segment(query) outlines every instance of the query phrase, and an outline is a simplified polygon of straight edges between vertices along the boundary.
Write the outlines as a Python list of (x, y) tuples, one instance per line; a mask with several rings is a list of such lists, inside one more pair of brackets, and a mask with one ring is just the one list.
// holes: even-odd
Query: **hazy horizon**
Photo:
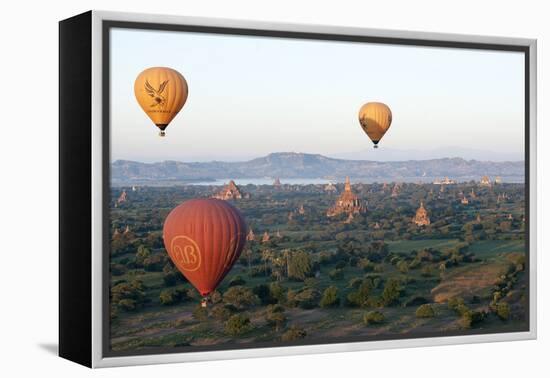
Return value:
[[(183, 161), (245, 161), (277, 151), (293, 151), (354, 160), (393, 161), (440, 158), (443, 152), (470, 160), (513, 161), (522, 160), (524, 151), (524, 62), (522, 53), (510, 52), (422, 47), (192, 33), (115, 29), (111, 33), (111, 151), (113, 160), (132, 160), (146, 162), (170, 160)], [(169, 66), (183, 73), (189, 85), (189, 97), (185, 106), (168, 127), (166, 138), (157, 137), (158, 131), (136, 102), (133, 92), (134, 79), (144, 69), (152, 66)], [(376, 151), (356, 120), (359, 107), (368, 101), (383, 101), (391, 107), (393, 114), (392, 126)]]
[(160, 163), (168, 161), (173, 161), (185, 163), (191, 163), (198, 162), (196, 163), (219, 162), (233, 162), (231, 163), (245, 162), (266, 157), (270, 155), (279, 154), (315, 155), (318, 155), (333, 159), (344, 160), (369, 161), (384, 163), (385, 162), (423, 161), (428, 160), (451, 159), (462, 159), (467, 161), (472, 160), (482, 162), (493, 162), (497, 163), (514, 162), (522, 162), (524, 161), (523, 157), (516, 159), (506, 159), (502, 160), (492, 159), (470, 159), (459, 156), (449, 156), (429, 158), (422, 158), (416, 159), (412, 158), (408, 159), (387, 159), (381, 160), (375, 159), (349, 158), (310, 153), (306, 153), (294, 151), (276, 151), (260, 156), (255, 156), (247, 158), (246, 157), (226, 160), (215, 159), (193, 160), (173, 159), (153, 160), (142, 160), (119, 158), (121, 159), (112, 159), (112, 163), (119, 161), (131, 161), (149, 164)]

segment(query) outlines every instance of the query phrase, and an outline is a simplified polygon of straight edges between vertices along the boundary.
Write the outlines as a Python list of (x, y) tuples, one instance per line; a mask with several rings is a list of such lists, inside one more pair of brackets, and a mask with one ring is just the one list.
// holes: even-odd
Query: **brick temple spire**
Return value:
[(242, 199), (243, 197), (239, 187), (237, 186), (233, 180), (230, 180), (228, 184), (224, 186), (224, 188), (219, 192), (212, 197), (214, 198), (224, 200), (231, 200)]
[(346, 177), (344, 192), (340, 195), (336, 202), (332, 207), (328, 209), (327, 214), (328, 217), (336, 216), (343, 213), (350, 214), (356, 214), (366, 212), (366, 207), (363, 203), (352, 190), (350, 181), (349, 177)]
[(413, 217), (413, 223), (414, 223), (418, 226), (422, 226), (429, 225), (431, 222), (429, 217), (427, 211), (424, 206), (423, 202), (422, 200), (419, 208), (418, 208), (416, 212), (415, 217)]

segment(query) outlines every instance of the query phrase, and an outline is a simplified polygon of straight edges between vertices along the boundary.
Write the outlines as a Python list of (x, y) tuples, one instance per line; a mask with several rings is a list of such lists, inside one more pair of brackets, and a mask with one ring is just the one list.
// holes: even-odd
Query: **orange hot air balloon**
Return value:
[(218, 285), (230, 270), (242, 251), (246, 241), (246, 223), (238, 210), (226, 201), (215, 199), (194, 199), (182, 203), (171, 211), (165, 220), (163, 232), (164, 244), (172, 261), (180, 271), (199, 292), (203, 297), (207, 297)]
[(390, 109), (386, 104), (378, 102), (369, 102), (362, 106), (359, 111), (359, 121), (362, 128), (372, 141), (374, 144), (374, 148), (378, 148), (378, 144), (391, 125), (392, 119), (392, 114)]
[(188, 94), (188, 86), (184, 77), (177, 71), (173, 69), (165, 67), (153, 67), (145, 70), (139, 74), (134, 83), (134, 91), (137, 101), (143, 110), (160, 130), (160, 135), (165, 136), (165, 129), (182, 108), (187, 100)]

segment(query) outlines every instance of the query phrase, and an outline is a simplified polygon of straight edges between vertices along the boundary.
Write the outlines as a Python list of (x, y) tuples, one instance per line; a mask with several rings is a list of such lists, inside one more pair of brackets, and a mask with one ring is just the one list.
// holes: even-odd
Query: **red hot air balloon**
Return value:
[(194, 199), (182, 203), (171, 211), (165, 220), (163, 232), (164, 244), (172, 261), (180, 271), (193, 285), (203, 297), (207, 297), (216, 288), (233, 266), (234, 262), (238, 259), (246, 241), (246, 223), (238, 210), (226, 201), (215, 199)]

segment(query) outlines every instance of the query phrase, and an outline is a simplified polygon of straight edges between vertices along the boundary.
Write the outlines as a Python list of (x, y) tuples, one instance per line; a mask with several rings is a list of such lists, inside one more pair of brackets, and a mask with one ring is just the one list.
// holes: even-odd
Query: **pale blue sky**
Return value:
[[(426, 150), (444, 151), (467, 158), (478, 158), (472, 151), (482, 151), (496, 160), (522, 159), (524, 140), (524, 62), (522, 53), (306, 40), (193, 33), (112, 29), (111, 34), (111, 158), (147, 161), (178, 160), (182, 161), (241, 160), (265, 155), (272, 152), (291, 151), (377, 160), (390, 151), (410, 151), (410, 160), (419, 151), (419, 158), (425, 158)], [(165, 139), (158, 136), (158, 131), (136, 102), (133, 92), (133, 81), (143, 69), (153, 66), (168, 66), (183, 74), (189, 85), (188, 103), (168, 127)], [(387, 150), (379, 155), (358, 124), (357, 115), (359, 107), (368, 101), (380, 101), (389, 105), (393, 113), (393, 125), (380, 143), (380, 150)]]

